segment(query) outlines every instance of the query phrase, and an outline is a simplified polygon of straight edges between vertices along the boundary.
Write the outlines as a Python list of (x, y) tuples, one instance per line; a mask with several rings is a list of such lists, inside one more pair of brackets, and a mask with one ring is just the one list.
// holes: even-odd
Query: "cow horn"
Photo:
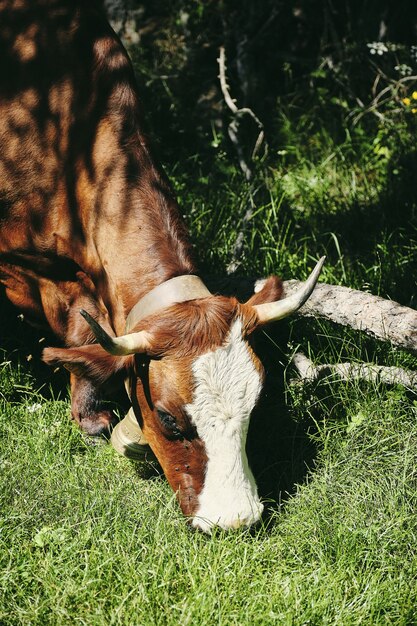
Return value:
[(80, 313), (89, 325), (99, 344), (109, 353), (116, 356), (123, 356), (136, 353), (143, 353), (150, 349), (151, 345), (149, 339), (149, 334), (144, 331), (129, 334), (114, 338), (109, 335), (95, 319), (81, 308)]
[(253, 306), (257, 313), (260, 324), (277, 321), (286, 317), (295, 312), (307, 301), (314, 289), (317, 282), (326, 257), (322, 256), (307, 280), (301, 288), (297, 292), (286, 298), (275, 302), (256, 305)]

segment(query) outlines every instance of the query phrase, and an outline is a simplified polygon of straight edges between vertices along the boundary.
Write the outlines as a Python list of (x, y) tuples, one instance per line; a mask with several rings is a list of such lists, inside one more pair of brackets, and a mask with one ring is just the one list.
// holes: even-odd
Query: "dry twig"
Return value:
[[(255, 122), (259, 130), (258, 136), (252, 152), (251, 159), (253, 160), (258, 153), (265, 140), (263, 124), (251, 109), (247, 107), (241, 108), (238, 107), (235, 100), (231, 97), (226, 77), (226, 64), (225, 49), (222, 45), (218, 59), (219, 67), (219, 76), (221, 89), (224, 97), (225, 103), (233, 114), (233, 118), (228, 127), (228, 131), (229, 137), (236, 150), (240, 167), (247, 181), (252, 178), (252, 170), (245, 156), (243, 147), (239, 140), (239, 127), (242, 117), (249, 115)], [(244, 234), (247, 225), (253, 214), (253, 204), (251, 195), (249, 196), (249, 202), (241, 223), (241, 227), (237, 235), (231, 257), (231, 261), (227, 268), (227, 273), (231, 274), (235, 272), (239, 265), (239, 261), (243, 249), (244, 239)]]
[[(378, 340), (387, 341), (398, 347), (417, 354), (417, 311), (393, 301), (345, 287), (319, 283), (310, 298), (300, 311), (300, 315), (324, 319), (362, 331)], [(286, 295), (289, 295), (300, 286), (300, 281), (285, 281), (284, 286)]]
[(221, 88), (225, 101), (228, 107), (235, 116), (228, 128), (229, 136), (238, 154), (239, 162), (241, 168), (247, 180), (251, 179), (252, 171), (243, 154), (243, 150), (238, 137), (238, 132), (240, 120), (243, 116), (248, 115), (253, 119), (259, 129), (259, 133), (252, 153), (252, 159), (255, 157), (264, 141), (264, 128), (262, 123), (253, 111), (247, 107), (239, 108), (236, 104), (236, 100), (231, 97), (226, 77), (226, 66), (225, 47), (221, 46), (218, 60), (219, 66), (219, 76)]
[(315, 382), (331, 375), (335, 375), (344, 380), (365, 380), (378, 383), (381, 382), (387, 384), (400, 384), (408, 388), (413, 389), (417, 388), (417, 373), (397, 367), (392, 367), (376, 365), (371, 363), (353, 363), (349, 362), (336, 364), (329, 364), (315, 365), (306, 355), (301, 352), (297, 352), (292, 359), (292, 363), (296, 369), (299, 375), (299, 381), (291, 381), (294, 382)]

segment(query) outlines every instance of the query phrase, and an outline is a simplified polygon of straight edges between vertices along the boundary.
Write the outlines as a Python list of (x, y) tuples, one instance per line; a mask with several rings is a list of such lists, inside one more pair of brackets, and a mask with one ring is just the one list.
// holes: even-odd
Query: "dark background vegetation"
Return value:
[[(410, 1), (272, 1), (174, 1), (131, 2), (112, 9), (116, 27), (121, 25), (134, 62), (152, 136), (158, 141), (159, 154), (174, 182), (204, 262), (217, 269), (226, 263), (233, 246), (233, 240), (249, 198), (259, 210), (274, 201), (281, 211), (271, 231), (272, 240), (281, 242), (284, 230), (294, 253), (305, 236), (311, 238), (308, 251), (315, 256), (326, 251), (331, 267), (340, 266), (333, 279), (359, 287), (371, 284), (373, 291), (401, 300), (405, 305), (413, 302), (415, 285), (410, 280), (410, 261), (415, 268), (415, 255), (406, 247), (416, 239), (416, 208), (414, 186), (416, 166), (415, 132), (417, 116), (403, 102), (415, 89), (417, 5)], [(250, 185), (245, 185), (227, 129), (233, 116), (225, 104), (219, 85), (217, 58), (221, 44), (226, 48), (228, 84), (239, 107), (250, 107), (262, 121), (266, 130), (267, 156), (262, 149), (254, 165), (255, 173)], [(271, 267), (262, 237), (264, 210), (253, 220), (244, 251), (242, 270), (291, 272), (293, 264), (285, 253), (278, 256)], [(239, 138), (248, 161), (257, 136), (257, 128), (248, 116), (241, 124)], [(384, 265), (380, 277), (372, 276), (369, 269), (380, 263)], [(200, 225), (201, 205), (207, 211), (204, 227)], [(396, 263), (396, 250), (404, 262), (400, 268)], [(364, 267), (356, 273), (358, 257)], [(258, 253), (254, 259), (251, 248), (255, 244)], [(348, 276), (353, 263), (356, 276)], [(135, 33), (129, 32), (133, 20)]]

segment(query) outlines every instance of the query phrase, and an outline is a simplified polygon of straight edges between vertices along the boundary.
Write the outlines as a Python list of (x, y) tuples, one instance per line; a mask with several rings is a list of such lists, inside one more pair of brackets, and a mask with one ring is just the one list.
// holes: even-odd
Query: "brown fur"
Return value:
[(259, 292), (253, 294), (246, 304), (249, 306), (253, 306), (265, 303), (273, 302), (277, 301), (281, 299), (283, 294), (283, 288), (282, 281), (279, 277), (275, 276), (271, 276), (267, 278), (263, 287)]
[[(2, 148), (0, 156), (0, 267), (4, 261), (18, 266), (23, 257), (32, 259), (31, 269), (37, 281), (43, 277), (42, 266), (50, 259), (57, 266), (70, 260), (93, 281), (97, 298), (102, 298), (116, 333), (123, 332), (126, 315), (138, 299), (152, 287), (171, 276), (194, 271), (188, 240), (173, 194), (161, 170), (152, 155), (142, 128), (140, 107), (130, 62), (122, 46), (103, 18), (89, 2), (62, 0), (58, 7), (52, 0), (22, 1), (17, 5), (0, 5), (0, 21), (4, 26), (0, 36), (1, 61), (9, 68), (9, 82), (0, 81), (0, 137)], [(38, 305), (39, 295), (26, 291), (18, 301), (19, 306), (32, 309), (40, 322), (48, 323), (48, 311)], [(26, 48), (36, 52), (29, 64), (23, 59), (21, 51)], [(68, 329), (63, 321), (58, 334), (65, 337)], [(12, 46), (17, 40), (20, 53)]]
[(102, 383), (106, 381), (113, 375), (124, 371), (127, 373), (133, 365), (134, 356), (118, 357), (113, 356), (108, 353), (100, 346), (95, 344), (66, 349), (52, 348), (45, 349), (43, 353), (43, 360), (50, 365), (63, 365), (71, 372), (79, 377), (86, 377), (97, 383)]
[[(75, 346), (93, 341), (90, 330), (77, 311), (84, 307), (111, 333), (122, 334), (128, 312), (140, 297), (158, 283), (173, 276), (194, 271), (188, 240), (174, 197), (163, 173), (153, 157), (142, 127), (140, 106), (131, 65), (126, 53), (94, 2), (79, 0), (16, 0), (0, 4), (0, 56), (7, 71), (0, 78), (0, 278), (7, 295), (31, 323), (49, 328), (64, 345)], [(79, 414), (79, 407), (73, 394), (73, 415)]]
[[(138, 377), (133, 382), (130, 393), (134, 409), (146, 438), (154, 451), (172, 488), (177, 494), (183, 513), (191, 517), (198, 507), (198, 495), (202, 490), (207, 459), (204, 446), (191, 424), (183, 408), (192, 398), (192, 377), (190, 367), (193, 359), (188, 358), (178, 359), (167, 356), (160, 359), (152, 359), (145, 364), (137, 366)], [(185, 438), (173, 438), (168, 430), (164, 429), (157, 416), (156, 408), (163, 409), (175, 417), (178, 426)]]
[(152, 354), (181, 358), (186, 357), (191, 358), (222, 345), (230, 329), (232, 321), (237, 317), (242, 317), (244, 333), (249, 334), (254, 330), (257, 322), (256, 315), (252, 307), (240, 304), (235, 298), (228, 298), (221, 296), (215, 296), (203, 299), (191, 301), (174, 305), (141, 321), (134, 330), (145, 330), (152, 336)]

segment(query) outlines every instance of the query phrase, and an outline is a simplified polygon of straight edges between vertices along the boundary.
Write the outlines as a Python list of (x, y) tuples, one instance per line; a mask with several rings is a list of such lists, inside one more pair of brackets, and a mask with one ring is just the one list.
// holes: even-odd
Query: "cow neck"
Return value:
[(127, 317), (125, 329), (126, 333), (130, 332), (142, 319), (160, 310), (175, 304), (207, 297), (212, 295), (199, 277), (194, 275), (184, 275), (175, 277), (162, 283), (154, 288), (138, 301), (133, 307)]

